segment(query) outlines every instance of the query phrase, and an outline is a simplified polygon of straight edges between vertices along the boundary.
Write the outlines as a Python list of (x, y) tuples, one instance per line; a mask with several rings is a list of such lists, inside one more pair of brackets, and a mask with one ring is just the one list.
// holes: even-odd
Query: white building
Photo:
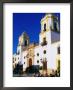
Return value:
[(34, 65), (40, 65), (38, 66), (43, 67), (43, 70), (47, 70), (50, 74), (51, 70), (57, 70), (58, 65), (58, 61), (60, 61), (60, 35), (59, 22), (58, 17), (53, 14), (47, 14), (44, 16), (45, 17), (41, 19), (41, 31), (38, 36), (39, 36), (39, 43), (37, 44), (30, 44), (28, 35), (24, 32), (22, 34), (19, 38), (19, 42), (17, 47), (17, 51), (16, 54), (13, 55), (13, 66), (15, 69), (15, 66), (18, 62), (21, 65), (23, 65), (23, 71), (25, 71), (27, 67)]

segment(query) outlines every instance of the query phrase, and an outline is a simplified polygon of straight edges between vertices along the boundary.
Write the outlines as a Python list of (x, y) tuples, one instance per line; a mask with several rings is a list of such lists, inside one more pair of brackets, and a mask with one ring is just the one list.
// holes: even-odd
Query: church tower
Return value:
[(19, 38), (19, 46), (24, 46), (25, 47), (29, 45), (29, 37), (28, 36), (24, 31), (21, 36)]
[(24, 31), (19, 38), (19, 40), (17, 48), (17, 54), (19, 57), (19, 61), (22, 65), (22, 52), (23, 52), (25, 48), (27, 48), (29, 44), (29, 37), (28, 36)]
[(19, 53), (21, 53), (23, 49), (23, 48), (27, 48), (29, 44), (29, 37), (28, 36), (24, 31), (19, 38), (18, 46), (17, 49), (17, 53), (21, 52)]
[(52, 42), (56, 42), (60, 40), (60, 36), (59, 33), (60, 35), (59, 21), (58, 17), (54, 14), (50, 13), (51, 14), (47, 14), (44, 16), (45, 17), (41, 19), (41, 31), (39, 37), (40, 41), (39, 39), (39, 44), (43, 46), (49, 44), (54, 43)]

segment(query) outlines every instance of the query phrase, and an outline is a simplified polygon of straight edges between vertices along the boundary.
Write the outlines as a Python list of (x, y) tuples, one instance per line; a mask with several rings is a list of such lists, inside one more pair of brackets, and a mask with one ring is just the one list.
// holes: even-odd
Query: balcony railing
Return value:
[(45, 41), (41, 43), (41, 46), (47, 45), (47, 41)]

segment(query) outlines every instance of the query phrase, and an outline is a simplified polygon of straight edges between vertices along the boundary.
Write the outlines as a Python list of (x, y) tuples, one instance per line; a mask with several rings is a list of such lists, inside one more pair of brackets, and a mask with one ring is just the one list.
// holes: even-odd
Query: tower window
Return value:
[(46, 50), (45, 49), (43, 53), (46, 54)]
[(59, 55), (60, 53), (60, 47), (58, 47), (57, 52)]
[(54, 22), (54, 30), (57, 31), (57, 24), (58, 23)]
[(46, 37), (44, 37), (43, 40), (42, 45), (41, 43), (42, 46), (47, 45)]
[(44, 31), (46, 31), (46, 24), (44, 24)]
[(27, 46), (27, 40), (25, 40), (25, 46)]
[(25, 65), (25, 62), (24, 63)]

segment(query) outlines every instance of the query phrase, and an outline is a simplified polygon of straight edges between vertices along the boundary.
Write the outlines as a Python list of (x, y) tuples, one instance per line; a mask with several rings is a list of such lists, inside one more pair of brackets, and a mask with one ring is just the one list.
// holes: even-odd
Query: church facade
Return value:
[(48, 71), (46, 72), (51, 73), (52, 70), (57, 70), (59, 62), (60, 62), (60, 31), (58, 17), (53, 14), (47, 14), (41, 19), (40, 24), (41, 22), (41, 31), (38, 36), (39, 36), (39, 43), (37, 43), (37, 44), (33, 42), (31, 45), (29, 37), (27, 34), (27, 33), (24, 32), (20, 35), (18, 44), (17, 48), (17, 52), (13, 55), (13, 68), (15, 68), (15, 67), (18, 63), (23, 66), (23, 71), (25, 71), (27, 67), (29, 67), (33, 65), (36, 66), (42, 67), (43, 69), (43, 71)]

